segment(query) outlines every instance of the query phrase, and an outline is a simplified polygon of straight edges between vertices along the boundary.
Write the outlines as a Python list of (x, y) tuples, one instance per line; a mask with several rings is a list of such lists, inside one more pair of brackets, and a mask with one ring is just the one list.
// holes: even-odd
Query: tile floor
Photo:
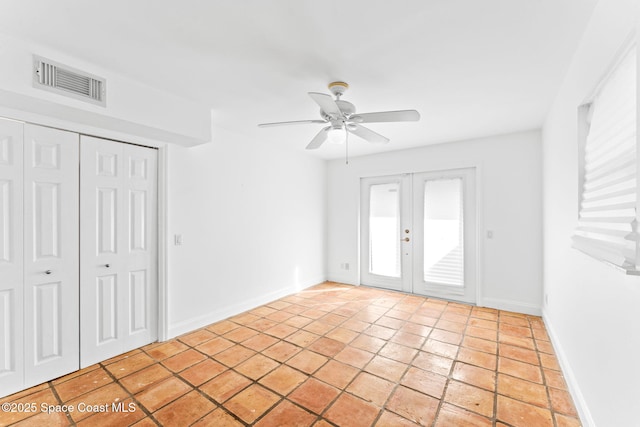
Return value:
[[(0, 425), (37, 426), (152, 426), (156, 425), (249, 426), (487, 426), (566, 427), (580, 424), (541, 318), (369, 288), (326, 283), (163, 343), (156, 343), (0, 400), (1, 403), (36, 404), (36, 412), (0, 412)], [(73, 406), (74, 412), (41, 413), (43, 405), (63, 409)]]

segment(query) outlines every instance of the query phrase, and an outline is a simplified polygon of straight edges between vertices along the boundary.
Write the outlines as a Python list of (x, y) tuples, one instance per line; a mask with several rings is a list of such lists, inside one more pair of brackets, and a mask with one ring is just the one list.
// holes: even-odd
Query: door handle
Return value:
[(401, 239), (401, 241), (408, 242), (410, 241), (410, 238), (408, 237), (403, 238), (405, 239)]
[(105, 264), (106, 269), (107, 268), (110, 268), (110, 264), (106, 263), (108, 264)]
[(46, 269), (45, 274), (50, 275), (52, 272), (52, 270), (47, 270)]

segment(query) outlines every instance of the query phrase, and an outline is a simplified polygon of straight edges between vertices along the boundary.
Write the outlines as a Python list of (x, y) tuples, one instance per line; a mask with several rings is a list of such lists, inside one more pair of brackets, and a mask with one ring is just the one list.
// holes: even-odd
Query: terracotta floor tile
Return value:
[(249, 312), (252, 314), (261, 317), (267, 317), (267, 316), (278, 312), (278, 310), (267, 306), (262, 306), (254, 309)]
[(120, 382), (130, 393), (135, 394), (152, 384), (159, 382), (172, 375), (171, 372), (160, 364), (153, 364), (153, 365), (121, 379)]
[(468, 321), (468, 325), (497, 331), (498, 327), (498, 325), (497, 321), (478, 318), (473, 317)]
[[(296, 316), (295, 315), (285, 311), (277, 311), (273, 313), (264, 317), (268, 318), (266, 319), (272, 320), (278, 322), (287, 322), (285, 321), (291, 318)], [(295, 327), (297, 327), (294, 325), (290, 325)]]
[(237, 420), (230, 414), (222, 408), (218, 408), (210, 413), (200, 420), (193, 424), (193, 427), (242, 427), (245, 425)]
[(55, 389), (62, 401), (67, 401), (112, 382), (112, 378), (104, 369), (100, 368), (89, 372), (55, 386)]
[[(406, 334), (417, 335), (426, 338), (434, 330), (431, 327), (409, 322), (400, 327), (399, 331), (396, 335), (401, 333)], [(421, 342), (418, 347), (422, 345)]]
[(527, 349), (520, 347), (513, 346), (501, 343), (499, 346), (499, 352), (500, 356), (509, 358), (535, 365), (540, 365), (537, 352)]
[(207, 357), (199, 352), (192, 349), (187, 349), (189, 350), (183, 352), (164, 360), (162, 364), (169, 369), (174, 372), (179, 372), (205, 359)]
[(544, 341), (535, 340), (536, 345), (538, 350), (541, 352), (553, 355), (555, 355), (555, 352), (553, 346), (550, 342)]
[(333, 387), (323, 382), (319, 381), (314, 378), (310, 378), (288, 396), (290, 400), (319, 415), (340, 393), (340, 391)]
[(447, 331), (440, 329), (433, 329), (432, 333), (429, 335), (429, 339), (435, 340), (446, 343), (456, 345), (456, 346), (460, 344), (462, 340), (463, 335), (458, 333)]
[(493, 424), (490, 419), (477, 414), (455, 406), (446, 403), (441, 406), (435, 426), (436, 427), (491, 427)]
[(540, 358), (541, 364), (544, 368), (553, 370), (560, 371), (560, 367), (558, 361), (555, 356), (549, 354), (545, 354), (541, 353)]
[(302, 427), (306, 427), (311, 425), (316, 420), (316, 416), (295, 405), (288, 401), (284, 400), (276, 406), (273, 410), (269, 411), (266, 415), (255, 424), (256, 427), (275, 427), (279, 426)]
[(258, 352), (263, 350), (278, 342), (278, 339), (274, 337), (264, 334), (260, 333), (248, 339), (242, 343), (243, 346), (251, 349)]
[(386, 405), (386, 409), (420, 425), (431, 425), (434, 421), (437, 409), (439, 404), (439, 400), (399, 385), (389, 400)]
[(265, 355), (280, 362), (284, 362), (302, 350), (300, 348), (292, 344), (282, 341), (281, 341), (261, 352)]
[(181, 372), (180, 376), (194, 386), (199, 386), (225, 371), (227, 370), (227, 367), (210, 359), (207, 359)]
[(283, 310), (286, 308), (291, 306), (291, 304), (281, 301), (275, 301), (267, 304), (267, 306), (268, 306), (277, 310)]
[(451, 380), (448, 386), (445, 395), (445, 401), (452, 404), (459, 406), (476, 413), (489, 417), (493, 415), (494, 405), (494, 393), (469, 385), (456, 381)]
[(219, 403), (223, 403), (231, 397), (249, 385), (251, 381), (245, 377), (233, 371), (229, 370), (219, 375), (210, 381), (199, 387), (200, 390), (211, 397)]
[(456, 333), (463, 333), (466, 327), (466, 323), (461, 323), (440, 319), (436, 324), (435, 326), (436, 328), (445, 330)]
[(566, 416), (561, 414), (555, 413), (554, 416), (556, 420), (557, 426), (558, 427), (581, 427), (581, 424), (578, 418)]
[(264, 318), (260, 318), (246, 325), (248, 327), (257, 331), (262, 332), (263, 332), (269, 329), (278, 325), (279, 323), (273, 320)]
[(215, 360), (220, 362), (229, 367), (233, 367), (243, 362), (251, 357), (256, 354), (256, 352), (240, 345), (235, 345), (213, 356)]
[(103, 427), (126, 426), (131, 425), (144, 418), (146, 415), (142, 409), (137, 407), (133, 399), (127, 399), (118, 403), (122, 406), (116, 409), (109, 406), (109, 411), (105, 412), (98, 412), (84, 419), (77, 423), (77, 426), (82, 427)]
[(408, 365), (397, 361), (385, 358), (381, 356), (375, 356), (369, 364), (365, 367), (365, 371), (386, 379), (395, 382), (399, 381), (404, 374), (408, 367)]
[(323, 335), (336, 327), (335, 325), (325, 322), (322, 320), (316, 320), (306, 325), (302, 329), (315, 334), (319, 335)]
[(346, 364), (334, 360), (330, 360), (319, 369), (313, 376), (340, 389), (344, 389), (351, 381), (356, 376), (359, 371), (358, 369)]
[(346, 390), (351, 393), (361, 398), (378, 406), (382, 407), (395, 387), (395, 383), (383, 379), (362, 371), (348, 387)]
[(135, 396), (138, 401), (147, 408), (150, 412), (154, 412), (163, 406), (190, 391), (193, 388), (175, 377), (171, 377), (163, 381), (147, 388)]
[(360, 349), (348, 346), (340, 352), (334, 356), (335, 360), (348, 364), (357, 368), (362, 369), (373, 358), (374, 354)]
[(303, 316), (293, 315), (291, 317), (284, 321), (284, 323), (293, 327), (297, 328), (301, 328), (308, 324), (312, 322), (312, 319)]
[(369, 323), (355, 319), (352, 318), (344, 322), (341, 326), (341, 327), (360, 333), (367, 329), (370, 325)]
[(239, 325), (246, 325), (260, 319), (260, 316), (258, 316), (248, 313), (244, 313), (230, 318), (231, 321), (238, 324)]
[(543, 370), (546, 385), (554, 388), (566, 390), (567, 388), (565, 380), (561, 372), (542, 368)]
[(121, 378), (146, 367), (154, 363), (154, 360), (145, 353), (140, 352), (130, 357), (121, 360), (106, 366), (106, 368), (115, 378)]
[(194, 347), (207, 341), (214, 338), (216, 335), (208, 330), (204, 329), (201, 329), (194, 332), (178, 337), (179, 340), (188, 345)]
[(506, 397), (498, 395), (497, 402), (497, 411), (496, 415), (498, 420), (505, 422), (516, 427), (529, 427), (533, 426), (540, 427), (551, 427), (554, 425), (550, 411), (536, 406), (525, 403)]
[(516, 336), (499, 333), (498, 339), (500, 343), (508, 344), (511, 345), (521, 347), (532, 350), (535, 350), (535, 347), (533, 339), (524, 337), (516, 337)]
[(447, 380), (445, 376), (440, 375), (411, 366), (405, 374), (400, 382), (400, 384), (412, 389), (439, 399), (442, 397)]
[(261, 384), (282, 395), (287, 395), (299, 385), (303, 383), (308, 377), (308, 376), (286, 365), (281, 365), (263, 378), (258, 382)]
[(345, 344), (339, 341), (324, 337), (321, 337), (308, 346), (308, 349), (326, 356), (329, 357), (333, 357), (343, 349), (345, 348)]
[(385, 410), (381, 415), (375, 425), (377, 427), (414, 427), (419, 425), (402, 417), (394, 413)]
[(498, 313), (497, 310), (489, 309), (481, 307), (473, 307), (471, 314), (472, 318), (484, 319), (485, 320), (497, 321), (498, 317)]
[(551, 340), (550, 339), (547, 333), (544, 329), (532, 329), (533, 334), (534, 338), (538, 341), (545, 341), (549, 342)]
[(175, 355), (184, 351), (188, 349), (186, 345), (176, 340), (172, 340), (146, 351), (148, 355), (157, 360), (160, 361)]
[(404, 363), (410, 363), (418, 352), (418, 350), (414, 348), (407, 347), (402, 345), (391, 342), (389, 342), (379, 351), (379, 355), (391, 359)]
[[(438, 320), (435, 318), (427, 316), (420, 315), (418, 314), (413, 314), (408, 320), (411, 322), (421, 325), (431, 327), (435, 326)], [(452, 331), (455, 332), (457, 331)]]
[[(107, 365), (133, 356), (142, 352), (141, 349), (135, 349), (128, 352), (111, 358), (101, 362), (102, 365)], [(162, 343), (155, 342), (143, 347), (143, 349), (151, 349), (160, 345), (162, 345)], [(69, 374), (72, 375), (74, 374)]]
[(520, 316), (515, 313), (506, 314), (506, 312), (502, 312), (499, 318), (499, 322), (511, 325), (523, 327), (530, 327), (528, 320), (522, 316)]
[(225, 320), (218, 322), (208, 326), (204, 329), (213, 332), (219, 335), (229, 332), (230, 331), (241, 326), (229, 320)]
[[(70, 425), (65, 413), (58, 412), (56, 413), (49, 413), (45, 412), (43, 413), (39, 413), (16, 423), (11, 425), (14, 427), (40, 427), (44, 426), (51, 427), (65, 427)], [(0, 425), (4, 426), (4, 418), (0, 416)]]
[[(69, 380), (88, 373), (97, 369), (101, 367), (98, 363), (71, 373), (64, 376), (56, 379), (51, 382), (55, 385), (60, 384)], [(40, 389), (46, 388), (47, 386), (46, 384), (42, 384), (39, 386), (33, 387), (22, 392), (14, 394), (14, 397), (17, 398), (24, 393), (30, 390), (34, 391), (38, 391), (37, 388), (40, 387)], [(4, 401), (0, 398), (0, 402)], [(140, 352), (141, 351), (137, 351), (136, 354)]]
[[(124, 388), (117, 384), (113, 383), (90, 392), (67, 402), (64, 404), (73, 405), (76, 409), (80, 403), (82, 403), (88, 406), (99, 405), (107, 405), (111, 406), (112, 403), (122, 401), (128, 398), (129, 395)], [(73, 420), (77, 422), (93, 414), (90, 412), (85, 412), (75, 411), (70, 414)]]
[(378, 325), (396, 330), (400, 327), (405, 323), (405, 321), (397, 318), (389, 317), (385, 315), (378, 319), (378, 320), (374, 323)]
[(299, 313), (303, 316), (313, 319), (318, 319), (324, 316), (327, 312), (320, 310), (313, 308), (314, 309), (309, 309), (301, 313)]
[(210, 412), (214, 410), (216, 406), (196, 391), (193, 391), (185, 395), (156, 412), (154, 416), (160, 423), (161, 425), (178, 427), (191, 425), (195, 421), (203, 417)]
[(228, 411), (233, 413), (247, 423), (252, 423), (280, 400), (278, 396), (260, 385), (254, 384), (237, 394), (225, 403), (225, 407)]
[(495, 391), (496, 375), (495, 371), (485, 369), (464, 363), (456, 362), (453, 370), (452, 377), (457, 380), (472, 385), (491, 391)]
[(551, 388), (549, 388), (549, 393), (551, 401), (552, 409), (556, 412), (571, 416), (577, 416), (577, 413), (573, 404), (571, 397), (567, 391)]
[(412, 313), (408, 313), (408, 312), (395, 309), (392, 308), (392, 309), (386, 312), (385, 316), (396, 319), (403, 320), (407, 320), (411, 317)]
[(356, 332), (346, 328), (341, 327), (337, 327), (331, 331), (326, 334), (325, 337), (347, 344), (354, 340), (359, 334)]
[(377, 407), (372, 404), (349, 394), (343, 393), (325, 413), (324, 417), (330, 421), (344, 427), (351, 427), (370, 426), (377, 416), (379, 411)]
[(481, 351), (492, 354), (497, 354), (497, 345), (495, 341), (491, 341), (473, 337), (469, 336), (465, 336), (462, 343), (462, 346), (468, 348), (475, 350)]
[(320, 319), (327, 323), (331, 324), (334, 326), (338, 326), (342, 324), (343, 322), (347, 320), (347, 317), (333, 313), (329, 313)]
[(533, 336), (530, 327), (516, 326), (503, 323), (499, 323), (499, 334), (511, 335), (516, 337), (525, 338), (530, 338)]
[(492, 341), (497, 341), (497, 333), (495, 330), (472, 326), (468, 326), (465, 332), (465, 335)]
[(323, 365), (327, 362), (327, 358), (323, 356), (313, 352), (307, 350), (303, 350), (303, 351), (299, 353), (291, 358), (286, 362), (288, 365), (308, 374), (311, 374), (319, 369)]
[(393, 329), (389, 328), (375, 324), (365, 330), (364, 333), (365, 334), (376, 337), (385, 340), (389, 339), (397, 332)]
[(238, 343), (240, 343), (258, 334), (258, 331), (247, 327), (242, 326), (231, 331), (222, 336), (226, 339)]
[(504, 373), (519, 378), (538, 383), (542, 383), (542, 376), (540, 368), (537, 366), (502, 357), (498, 357), (498, 372)]
[(241, 364), (235, 367), (235, 370), (251, 379), (256, 380), (260, 378), (280, 365), (280, 364), (272, 359), (260, 354), (256, 354)]
[(444, 342), (438, 341), (432, 339), (428, 339), (422, 347), (422, 350), (431, 353), (435, 354), (452, 359), (455, 359), (459, 349), (460, 348), (456, 345), (449, 344)]
[(376, 353), (385, 345), (386, 341), (378, 338), (362, 334), (349, 344), (351, 346), (367, 351), (374, 353)]
[[(59, 405), (58, 401), (50, 388), (49, 387), (32, 394), (28, 394), (17, 399), (10, 399), (9, 402), (20, 404), (29, 404), (37, 402), (36, 415), (40, 410), (40, 405), (45, 404), (45, 406), (54, 405)], [(1, 410), (0, 425), (9, 425), (14, 423), (34, 416), (34, 412), (26, 411), (21, 411), (9, 412)]]
[(413, 365), (424, 370), (436, 373), (445, 376), (449, 375), (449, 373), (453, 364), (453, 360), (440, 356), (426, 352), (420, 352), (416, 357), (411, 363)]
[(233, 346), (234, 343), (221, 337), (217, 337), (197, 346), (196, 349), (208, 355), (213, 356)]
[(497, 390), (499, 394), (503, 395), (528, 403), (545, 408), (549, 408), (549, 400), (547, 396), (547, 389), (545, 386), (502, 374), (498, 374), (498, 386)]
[(304, 330), (300, 330), (292, 334), (285, 338), (285, 341), (292, 343), (300, 347), (304, 348), (308, 346), (318, 339), (321, 336), (316, 334), (309, 331)]
[(497, 368), (497, 356), (483, 352), (475, 350), (469, 349), (462, 347), (457, 356), (457, 360), (487, 369), (494, 370)]

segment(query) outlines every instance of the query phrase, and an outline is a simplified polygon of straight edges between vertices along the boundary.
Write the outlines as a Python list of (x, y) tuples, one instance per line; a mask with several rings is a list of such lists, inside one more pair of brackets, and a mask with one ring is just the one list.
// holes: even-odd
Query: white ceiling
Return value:
[[(349, 145), (352, 156), (435, 143), (539, 128), (559, 86), (597, 0), (323, 0), (108, 0), (1, 0), (0, 5), (0, 31), (63, 51), (124, 75), (210, 105), (214, 113), (214, 140), (216, 126), (273, 144), (301, 150), (323, 125), (310, 125), (257, 129), (256, 123), (319, 118), (317, 107), (305, 92), (328, 92), (325, 85), (335, 80), (347, 81), (351, 87), (343, 98), (354, 103), (360, 112), (417, 109), (423, 117), (419, 123), (369, 124), (370, 128), (392, 139), (386, 146), (372, 146), (354, 137)], [(326, 158), (342, 157), (344, 148), (325, 145), (311, 154)]]

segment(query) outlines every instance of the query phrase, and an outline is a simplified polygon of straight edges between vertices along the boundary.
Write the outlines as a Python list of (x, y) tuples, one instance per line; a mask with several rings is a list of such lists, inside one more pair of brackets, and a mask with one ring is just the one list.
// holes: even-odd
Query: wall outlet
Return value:
[(340, 266), (341, 269), (345, 270), (349, 270), (349, 263), (341, 263)]
[(548, 304), (549, 298), (548, 299), (548, 294), (545, 293), (544, 298), (545, 302), (545, 306), (549, 305)]
[(175, 234), (174, 237), (174, 244), (175, 246), (179, 246), (182, 245), (182, 235), (180, 234)]

